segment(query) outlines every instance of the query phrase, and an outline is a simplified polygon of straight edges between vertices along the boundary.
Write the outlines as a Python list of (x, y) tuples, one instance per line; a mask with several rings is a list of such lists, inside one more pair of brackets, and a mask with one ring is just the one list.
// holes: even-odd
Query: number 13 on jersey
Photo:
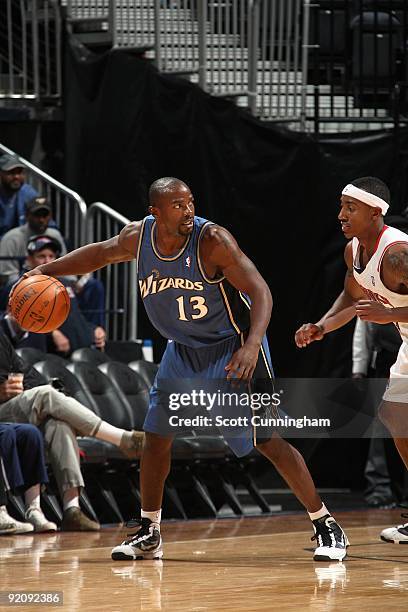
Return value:
[(185, 299), (183, 295), (175, 299), (178, 303), (179, 315), (178, 319), (182, 321), (186, 321), (200, 319), (206, 316), (208, 312), (208, 308), (205, 303), (205, 299), (201, 296), (191, 296), (188, 301), (190, 304), (193, 311), (191, 315), (191, 319), (186, 316), (185, 307)]

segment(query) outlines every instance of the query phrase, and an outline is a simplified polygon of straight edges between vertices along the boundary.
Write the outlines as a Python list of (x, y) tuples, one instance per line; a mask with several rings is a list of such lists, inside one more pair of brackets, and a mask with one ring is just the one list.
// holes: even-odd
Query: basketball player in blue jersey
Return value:
[[(379, 416), (392, 435), (397, 449), (406, 467), (408, 466), (408, 235), (397, 229), (385, 225), (383, 217), (389, 208), (390, 194), (388, 187), (379, 179), (374, 177), (365, 177), (355, 180), (344, 188), (342, 193), (339, 219), (343, 233), (349, 241), (345, 249), (345, 260), (347, 267), (344, 289), (327, 313), (315, 324), (309, 323), (302, 325), (295, 334), (295, 342), (299, 348), (307, 347), (311, 342), (322, 340), (326, 334), (346, 324), (356, 315), (362, 320), (380, 324), (395, 323), (401, 335), (402, 343), (395, 363), (390, 370), (390, 379), (379, 409)], [(381, 533), (381, 539), (387, 542), (404, 544), (408, 543), (408, 522), (396, 527), (386, 528)]]
[[(138, 532), (111, 551), (113, 560), (156, 559), (163, 556), (160, 532), (161, 508), (164, 484), (170, 468), (171, 447), (174, 435), (169, 429), (169, 396), (162, 390), (171, 381), (176, 387), (187, 380), (191, 384), (222, 380), (226, 384), (253, 383), (268, 381), (272, 390), (272, 372), (265, 334), (271, 316), (272, 300), (269, 288), (253, 264), (240, 249), (234, 238), (226, 229), (196, 216), (192, 193), (186, 184), (176, 178), (163, 178), (154, 182), (149, 190), (150, 215), (141, 221), (130, 223), (116, 236), (106, 241), (82, 247), (49, 264), (43, 265), (31, 272), (58, 276), (91, 272), (109, 264), (137, 259), (138, 279), (141, 296), (151, 322), (168, 341), (150, 396), (150, 406), (144, 425), (145, 441), (140, 474), (142, 509)], [(237, 456), (247, 455), (254, 447), (270, 460), (309, 513), (318, 543), (314, 556), (315, 560), (340, 560), (345, 558), (348, 541), (342, 530), (331, 516), (318, 495), (310, 474), (300, 453), (274, 431), (264, 438), (251, 428), (243, 426), (239, 435), (226, 436), (228, 443)]]

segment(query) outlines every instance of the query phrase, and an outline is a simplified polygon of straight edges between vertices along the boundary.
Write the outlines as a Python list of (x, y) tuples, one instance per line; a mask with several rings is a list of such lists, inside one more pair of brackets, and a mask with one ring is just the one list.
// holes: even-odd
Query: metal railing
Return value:
[(137, 0), (133, 2), (123, 2), (117, 3), (111, 13), (112, 17), (112, 26), (114, 47), (152, 49), (155, 47), (157, 22), (156, 24), (155, 13), (154, 0)]
[[(365, 123), (369, 126), (406, 121), (408, 113), (408, 6), (406, 0), (119, 0), (61, 0), (72, 22), (84, 20), (106, 21), (114, 48), (144, 48), (162, 72), (187, 75), (209, 93), (235, 98), (238, 104), (248, 107), (254, 115), (267, 120), (292, 123), (294, 128), (321, 130), (324, 124), (330, 124), (332, 129), (342, 121), (349, 130), (351, 124)], [(0, 98), (20, 98), (38, 100), (43, 96), (58, 98), (61, 93), (61, 20), (58, 0), (3, 0), (0, 4)]]
[(61, 17), (59, 4), (57, 0), (1, 0), (0, 5), (0, 99), (28, 99), (38, 100), (42, 97), (59, 99), (62, 92), (62, 68), (61, 51), (62, 47), (61, 28)]
[(104, 18), (110, 13), (112, 2), (112, 0), (89, 0), (88, 2), (83, 0), (61, 0), (61, 5), (66, 7), (71, 18), (78, 19), (93, 19)]
[(283, 122), (304, 121), (306, 86), (304, 76), (307, 71), (308, 45), (307, 13), (303, 12), (303, 2), (299, 0), (254, 0), (252, 8), (252, 25), (249, 55), (250, 59), (249, 70), (249, 106), (253, 114), (265, 119)]
[[(86, 229), (85, 225), (87, 208), (85, 202), (81, 196), (44, 172), (19, 155), (21, 161), (27, 169), (27, 178), (29, 183), (37, 190), (39, 194), (46, 196), (49, 201), (52, 205), (53, 217), (56, 222), (59, 229), (67, 241), (69, 249), (76, 248), (84, 244), (86, 237)], [(17, 155), (12, 150), (1, 144), (0, 145), (0, 154), (7, 153)]]
[(100, 20), (100, 27), (108, 29), (111, 33), (113, 47), (130, 48), (139, 48), (153, 49), (155, 45), (155, 0), (122, 0), (118, 2), (114, 0), (62, 0), (62, 5), (66, 7), (68, 18), (71, 23), (78, 24), (82, 21), (88, 21), (91, 32), (92, 19), (95, 23)]
[(248, 56), (252, 25), (252, 14), (254, 2), (247, 0), (214, 0), (210, 2), (200, 1), (199, 21), (200, 51), (200, 84), (205, 90), (217, 95), (225, 95), (234, 97), (248, 94)]
[(191, 79), (197, 81), (204, 90), (214, 95), (236, 98), (238, 103), (249, 107), (254, 114), (265, 119), (283, 121), (299, 121), (303, 113), (305, 87), (303, 76), (308, 57), (306, 46), (302, 45), (302, 34), (307, 37), (308, 31), (303, 24), (302, 0), (122, 0), (118, 3), (107, 0), (95, 0), (84, 2), (77, 0), (65, 0), (70, 18), (95, 18), (109, 11), (114, 46), (122, 48), (144, 47), (154, 49), (154, 60), (159, 70), (168, 73), (189, 75)]
[(185, 74), (198, 73), (199, 65), (199, 31), (200, 27), (198, 9), (203, 4), (202, 0), (158, 0), (154, 0), (155, 38), (155, 62), (159, 70), (168, 73)]
[[(106, 323), (105, 327), (108, 337), (113, 340), (137, 340), (137, 295), (138, 291), (137, 280), (136, 259), (130, 261), (111, 265), (99, 270), (95, 274), (104, 284), (106, 292)], [(95, 202), (88, 209), (86, 219), (87, 242), (91, 243), (105, 240), (119, 233), (124, 226), (129, 223), (128, 219), (102, 202)]]

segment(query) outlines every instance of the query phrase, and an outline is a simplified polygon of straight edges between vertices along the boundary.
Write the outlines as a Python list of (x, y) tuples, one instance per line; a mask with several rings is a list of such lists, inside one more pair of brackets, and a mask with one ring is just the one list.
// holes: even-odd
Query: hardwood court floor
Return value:
[[(167, 610), (181, 612), (286, 610), (307, 611), (343, 611), (408, 610), (408, 547), (383, 543), (377, 537), (382, 526), (401, 523), (399, 510), (387, 511), (357, 511), (340, 513), (336, 515), (347, 531), (351, 544), (348, 559), (342, 564), (313, 563), (310, 523), (304, 515), (280, 515), (274, 517), (164, 523), (165, 561), (113, 562), (110, 558), (110, 549), (124, 537), (127, 528), (109, 528), (95, 534), (64, 533), (51, 535), (0, 537), (0, 591), (63, 591), (64, 607), (18, 606), (22, 610), (45, 609), (122, 612)], [(1, 611), (13, 609), (0, 606)]]

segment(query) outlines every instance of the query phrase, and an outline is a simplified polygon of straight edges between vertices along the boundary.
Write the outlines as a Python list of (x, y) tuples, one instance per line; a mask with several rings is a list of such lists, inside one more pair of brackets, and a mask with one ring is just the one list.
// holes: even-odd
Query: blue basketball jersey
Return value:
[(223, 341), (248, 329), (250, 324), (249, 298), (237, 290), (224, 278), (214, 280), (207, 278), (200, 260), (199, 248), (200, 238), (211, 222), (199, 217), (195, 217), (193, 230), (182, 249), (172, 256), (162, 256), (158, 251), (155, 240), (156, 224), (153, 216), (148, 216), (143, 221), (137, 256), (138, 281), (140, 293), (150, 320), (154, 327), (166, 338), (193, 348), (198, 348)]

